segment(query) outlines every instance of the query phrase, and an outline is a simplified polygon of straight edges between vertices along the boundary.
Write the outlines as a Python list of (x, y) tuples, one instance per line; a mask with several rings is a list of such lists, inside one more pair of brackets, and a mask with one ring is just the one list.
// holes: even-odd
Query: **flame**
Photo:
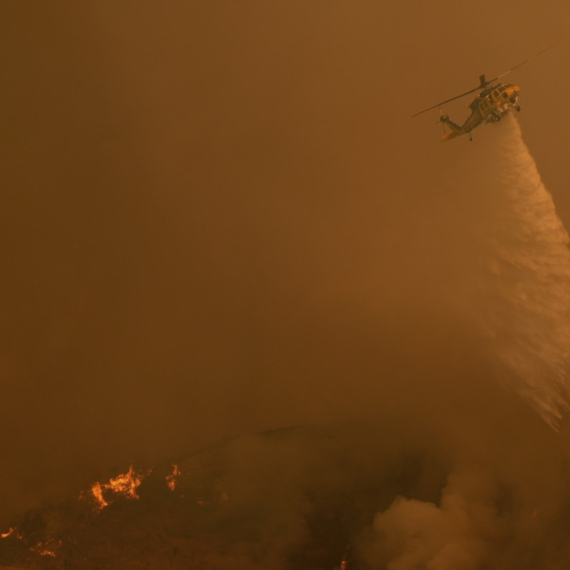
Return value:
[(108, 502), (104, 499), (103, 494), (103, 490), (100, 483), (96, 482), (92, 487), (91, 491), (96, 500), (98, 505), (98, 509), (101, 510), (107, 506), (108, 506)]
[(35, 546), (30, 548), (30, 550), (39, 554), (42, 556), (45, 556), (56, 557), (56, 553), (51, 550), (47, 549), (45, 545), (41, 542), (40, 542)]
[(116, 493), (134, 499), (138, 499), (139, 497), (136, 491), (137, 487), (142, 483), (142, 478), (136, 475), (132, 465), (131, 465), (128, 472), (126, 474), (122, 474), (115, 478), (110, 480), (109, 484), (105, 485), (104, 487), (112, 490)]
[(19, 540), (22, 540), (23, 537), (20, 533), (16, 531), (16, 527), (12, 528), (10, 528), (7, 532), (3, 533), (0, 534), (0, 539), (3, 539), (13, 535)]
[(175, 491), (177, 478), (181, 475), (181, 471), (179, 470), (178, 465), (174, 464), (173, 467), (174, 468), (173, 473), (172, 473), (166, 477), (167, 484), (169, 488), (173, 491)]
[[(96, 510), (101, 511), (109, 504), (104, 495), (105, 491), (111, 491), (116, 494), (131, 499), (140, 499), (136, 491), (142, 482), (143, 477), (135, 472), (131, 464), (127, 473), (121, 474), (114, 478), (110, 479), (109, 483), (103, 484), (97, 482), (92, 485), (90, 492), (96, 502)], [(86, 496), (83, 492), (80, 497)]]

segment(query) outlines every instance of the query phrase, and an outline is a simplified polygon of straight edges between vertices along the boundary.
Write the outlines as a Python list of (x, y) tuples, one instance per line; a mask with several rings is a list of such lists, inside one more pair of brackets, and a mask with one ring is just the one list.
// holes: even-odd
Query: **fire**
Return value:
[(45, 556), (56, 557), (56, 553), (51, 550), (47, 549), (45, 545), (41, 542), (35, 546), (30, 548), (30, 550), (39, 554), (42, 556)]
[(96, 482), (92, 487), (91, 491), (97, 502), (99, 509), (102, 509), (108, 506), (108, 502), (104, 500), (103, 494), (103, 490), (100, 483)]
[(174, 468), (173, 472), (166, 477), (167, 484), (169, 488), (173, 491), (175, 491), (177, 478), (181, 475), (181, 471), (179, 470), (178, 465), (174, 464), (173, 467)]
[(133, 466), (129, 466), (129, 471), (125, 474), (120, 475), (114, 479), (111, 479), (109, 484), (105, 485), (104, 487), (112, 490), (116, 493), (129, 497), (133, 499), (138, 499), (139, 497), (136, 491), (137, 487), (141, 484), (142, 480), (134, 471)]
[(19, 540), (22, 540), (23, 536), (19, 533), (17, 532), (15, 526), (14, 528), (10, 528), (7, 532), (3, 533), (0, 533), (0, 539), (4, 539), (9, 537), (13, 535)]
[[(97, 504), (96, 509), (99, 511), (103, 510), (109, 504), (104, 495), (105, 491), (111, 491), (117, 495), (132, 499), (138, 499), (139, 497), (136, 490), (142, 482), (143, 477), (135, 472), (131, 464), (127, 473), (118, 475), (116, 478), (110, 479), (109, 483), (103, 484), (97, 482), (93, 484), (90, 491)], [(80, 496), (84, 496), (83, 492)]]

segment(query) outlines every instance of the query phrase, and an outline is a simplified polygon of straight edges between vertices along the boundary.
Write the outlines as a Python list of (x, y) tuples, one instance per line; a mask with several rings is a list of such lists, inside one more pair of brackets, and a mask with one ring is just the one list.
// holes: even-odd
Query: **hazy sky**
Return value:
[[(485, 205), (459, 191), (472, 172), (461, 167), (480, 134), (441, 145), (437, 110), (412, 120), (413, 113), (475, 86), (481, 72), (493, 77), (557, 41), (556, 47), (508, 77), (521, 88), (522, 132), (565, 225), (570, 228), (569, 112), (570, 84), (568, 77), (570, 8), (567, 2), (347, 1), (114, 1), (38, 3), (21, 0), (1, 8), (0, 44), (3, 173), (1, 219), (3, 262), (0, 359), (2, 374), (1, 455), (4, 479), (33, 495), (45, 480), (52, 481), (137, 457), (157, 458), (182, 453), (226, 436), (310, 421), (371, 414), (393, 397), (395, 405), (436, 392), (440, 367), (449, 361), (449, 339), (461, 337), (452, 310), (471, 256), (467, 231), (485, 216)], [(468, 97), (448, 107), (452, 119), (460, 123), (467, 117)]]

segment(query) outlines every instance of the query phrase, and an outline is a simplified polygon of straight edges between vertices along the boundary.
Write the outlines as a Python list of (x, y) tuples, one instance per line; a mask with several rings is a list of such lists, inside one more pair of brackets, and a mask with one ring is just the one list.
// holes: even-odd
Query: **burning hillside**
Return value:
[[(363, 528), (371, 525), (376, 512), (389, 505), (394, 492), (408, 492), (419, 484), (427, 461), (436, 472), (434, 460), (411, 453), (397, 457), (390, 451), (370, 447), (372, 440), (360, 428), (349, 437), (344, 429), (319, 430), (298, 428), (245, 437), (202, 451), (175, 464), (163, 463), (151, 468), (134, 466), (104, 482), (97, 482), (89, 489), (63, 503), (47, 505), (27, 512), (0, 539), (0, 564), (17, 566), (27, 569), (199, 568), (203, 570), (233, 568), (292, 568), (299, 569), (330, 568), (359, 569), (357, 547)], [(434, 490), (444, 481), (444, 471)]]
[(110, 505), (105, 496), (110, 494), (115, 496), (133, 499), (138, 499), (137, 489), (141, 484), (144, 475), (135, 473), (132, 464), (126, 473), (122, 474), (110, 479), (109, 483), (102, 484), (99, 482), (94, 483), (90, 491), (81, 493), (80, 498), (95, 500), (95, 510), (101, 510)]
[[(245, 436), (203, 450), (181, 460), (148, 466), (135, 465), (62, 501), (26, 511), (0, 537), (0, 565), (26, 570), (128, 570), (132, 569), (237, 570), (375, 570), (392, 567), (389, 561), (398, 559), (401, 569), (422, 568), (426, 558), (436, 561), (433, 570), (477, 570), (482, 568), (562, 570), (570, 559), (567, 541), (570, 525), (568, 505), (563, 498), (570, 496), (566, 474), (556, 468), (556, 461), (542, 445), (547, 438), (554, 447), (564, 442), (544, 424), (530, 424), (525, 433), (480, 432), (489, 444), (486, 449), (471, 448), (464, 436), (454, 441), (454, 431), (438, 432), (424, 427), (421, 434), (414, 429), (397, 435), (385, 425), (343, 424), (321, 428), (292, 428)], [(513, 472), (503, 467), (512, 462), (524, 465), (529, 452), (529, 445), (540, 469)], [(547, 551), (549, 563), (537, 567), (535, 561)], [(467, 420), (460, 424), (463, 434), (471, 433)], [(490, 449), (495, 444), (502, 450), (499, 458)], [(513, 442), (525, 440), (524, 450)], [(548, 485), (540, 482), (547, 475)]]

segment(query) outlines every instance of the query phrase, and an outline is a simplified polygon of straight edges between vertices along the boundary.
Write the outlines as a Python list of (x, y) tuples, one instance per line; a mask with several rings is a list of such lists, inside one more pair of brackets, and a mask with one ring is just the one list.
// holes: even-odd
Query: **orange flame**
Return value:
[(128, 473), (120, 475), (114, 479), (111, 479), (109, 484), (105, 485), (106, 488), (112, 489), (115, 493), (123, 495), (137, 500), (139, 497), (136, 491), (137, 487), (141, 484), (142, 480), (134, 471), (133, 466), (130, 466)]
[(30, 548), (30, 550), (39, 554), (42, 556), (45, 556), (56, 557), (56, 555), (53, 551), (46, 548), (44, 544), (41, 542), (35, 546)]
[(0, 538), (6, 538), (12, 534), (14, 532), (15, 528), (10, 528), (8, 532), (0, 534)]
[(103, 490), (101, 484), (97, 482), (92, 487), (91, 491), (96, 500), (98, 505), (98, 509), (100, 510), (108, 506), (108, 502), (104, 499), (103, 494)]
[[(111, 491), (118, 495), (132, 499), (138, 499), (139, 497), (136, 490), (142, 482), (142, 476), (136, 474), (131, 464), (127, 473), (118, 475), (116, 478), (110, 479), (109, 483), (103, 484), (98, 482), (92, 485), (91, 489), (91, 493), (97, 504), (96, 508), (99, 512), (109, 504), (104, 495), (104, 491)], [(80, 496), (84, 496), (83, 492)]]
[(181, 471), (179, 469), (177, 464), (173, 465), (174, 468), (173, 473), (169, 474), (166, 478), (166, 481), (169, 488), (173, 491), (175, 491), (177, 478), (181, 475)]

